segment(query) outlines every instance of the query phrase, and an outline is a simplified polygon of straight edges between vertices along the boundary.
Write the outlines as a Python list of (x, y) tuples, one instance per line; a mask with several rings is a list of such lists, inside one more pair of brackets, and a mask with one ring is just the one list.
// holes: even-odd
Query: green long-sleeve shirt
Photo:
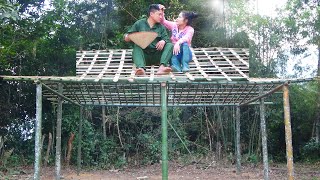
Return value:
[(147, 47), (152, 49), (156, 48), (156, 44), (161, 40), (163, 40), (167, 42), (170, 42), (170, 40), (167, 32), (165, 27), (159, 23), (156, 23), (151, 29), (147, 21), (147, 19), (141, 19), (137, 21), (133, 24), (133, 26), (129, 29), (128, 33), (139, 32), (146, 31), (150, 31), (155, 32), (158, 34), (157, 38)]

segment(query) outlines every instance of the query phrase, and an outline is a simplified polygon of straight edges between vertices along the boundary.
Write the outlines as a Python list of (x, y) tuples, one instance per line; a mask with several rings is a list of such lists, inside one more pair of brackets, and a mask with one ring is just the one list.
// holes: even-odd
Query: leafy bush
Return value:
[(305, 161), (310, 162), (315, 162), (320, 161), (320, 143), (316, 143), (315, 139), (311, 139), (304, 147), (303, 145), (302, 152), (302, 156)]

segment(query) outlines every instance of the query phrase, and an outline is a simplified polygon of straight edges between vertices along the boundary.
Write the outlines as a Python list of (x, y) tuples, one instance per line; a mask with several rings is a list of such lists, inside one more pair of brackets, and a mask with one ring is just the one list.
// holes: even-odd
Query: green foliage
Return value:
[(304, 145), (302, 149), (302, 157), (306, 162), (310, 162), (314, 163), (315, 162), (319, 162), (320, 160), (320, 143), (318, 143), (314, 140), (316, 139), (312, 139)]

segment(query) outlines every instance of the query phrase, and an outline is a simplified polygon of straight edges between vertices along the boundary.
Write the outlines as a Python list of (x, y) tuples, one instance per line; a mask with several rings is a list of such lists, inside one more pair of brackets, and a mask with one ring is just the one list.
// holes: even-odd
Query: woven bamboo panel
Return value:
[[(155, 74), (160, 66), (156, 65), (147, 67), (146, 75), (143, 79), (148, 78), (148, 82), (156, 81), (160, 78), (166, 77), (169, 81), (201, 81), (224, 80), (230, 81), (239, 80), (247, 80), (249, 73), (249, 64), (248, 60), (249, 58), (248, 49), (232, 48), (218, 48), (196, 48), (192, 49), (193, 58), (190, 64), (190, 71), (187, 73), (171, 73), (168, 75), (156, 76)], [(124, 81), (125, 80), (132, 82), (141, 78), (134, 75), (135, 67), (132, 61), (132, 49), (117, 49), (111, 50), (81, 51), (77, 52), (76, 75), (82, 80), (89, 79), (95, 79), (95, 83), (105, 79), (112, 79), (113, 82), (117, 82), (120, 80)]]
[[(94, 105), (117, 106), (160, 106), (160, 83), (110, 83), (88, 82), (63, 82), (63, 95), (73, 101), (83, 105)], [(256, 97), (259, 96), (259, 86), (263, 86), (263, 91), (267, 92), (275, 88), (278, 84), (271, 83), (265, 84), (260, 84), (247, 82), (239, 83), (216, 83), (212, 82), (204, 83), (192, 83), (167, 83), (167, 92), (168, 106), (191, 106), (238, 105)], [(48, 91), (45, 91), (44, 96), (49, 100), (55, 102), (57, 101), (57, 96)], [(58, 83), (48, 83), (46, 84), (57, 91), (58, 87)]]

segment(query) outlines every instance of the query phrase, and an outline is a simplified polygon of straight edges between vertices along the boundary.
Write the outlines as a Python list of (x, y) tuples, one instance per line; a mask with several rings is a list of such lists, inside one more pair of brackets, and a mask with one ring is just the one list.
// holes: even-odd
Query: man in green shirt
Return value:
[(163, 12), (160, 8), (160, 4), (153, 4), (149, 6), (148, 17), (147, 19), (143, 19), (136, 21), (125, 36), (125, 41), (130, 43), (131, 39), (127, 35), (134, 32), (150, 31), (155, 32), (159, 35), (156, 38), (147, 48), (143, 49), (139, 45), (134, 44), (132, 55), (133, 61), (137, 68), (135, 74), (138, 75), (145, 75), (145, 65), (151, 65), (160, 64), (159, 69), (156, 74), (159, 75), (169, 74), (171, 72), (171, 68), (168, 65), (173, 53), (173, 45), (170, 41), (169, 37), (166, 30), (164, 26), (159, 23), (163, 17)]

